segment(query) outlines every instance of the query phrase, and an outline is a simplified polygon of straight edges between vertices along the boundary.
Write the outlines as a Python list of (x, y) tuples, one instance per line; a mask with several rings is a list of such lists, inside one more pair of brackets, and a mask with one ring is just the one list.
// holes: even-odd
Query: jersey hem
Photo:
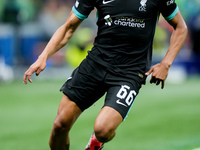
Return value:
[(178, 6), (177, 6), (173, 13), (167, 17), (165, 17), (165, 20), (169, 21), (173, 19), (178, 12), (179, 10)]
[(88, 16), (84, 15), (77, 11), (75, 7), (73, 5), (72, 10), (77, 17), (82, 20), (86, 19)]

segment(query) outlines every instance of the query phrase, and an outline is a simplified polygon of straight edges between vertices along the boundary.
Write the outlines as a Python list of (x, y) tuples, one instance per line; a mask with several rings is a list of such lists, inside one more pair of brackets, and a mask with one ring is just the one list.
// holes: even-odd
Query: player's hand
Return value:
[(151, 80), (150, 78), (150, 83), (156, 83), (154, 84), (159, 85), (161, 82), (161, 89), (163, 89), (165, 84), (165, 81), (168, 75), (169, 67), (167, 64), (163, 63), (158, 63), (160, 64), (157, 64), (151, 67), (151, 69), (147, 72), (144, 74), (148, 76), (149, 75), (152, 73)]
[(27, 84), (27, 78), (29, 82), (32, 83), (31, 75), (34, 73), (36, 73), (36, 76), (38, 76), (42, 70), (43, 71), (46, 67), (46, 60), (42, 58), (38, 58), (36, 62), (32, 64), (29, 68), (25, 73), (23, 79), (24, 84)]

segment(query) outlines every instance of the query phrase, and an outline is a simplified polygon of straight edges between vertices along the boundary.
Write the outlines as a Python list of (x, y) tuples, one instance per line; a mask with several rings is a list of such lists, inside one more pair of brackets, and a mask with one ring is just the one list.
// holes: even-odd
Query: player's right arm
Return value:
[(71, 11), (68, 18), (64, 24), (59, 28), (57, 30), (52, 37), (43, 51), (38, 58), (35, 63), (33, 63), (25, 73), (23, 78), (24, 84), (27, 84), (27, 80), (32, 83), (31, 76), (34, 72), (38, 76), (42, 70), (43, 71), (46, 67), (46, 61), (55, 53), (68, 43), (69, 40), (72, 36), (77, 27), (79, 26), (82, 21), (81, 19), (77, 18), (75, 14)]

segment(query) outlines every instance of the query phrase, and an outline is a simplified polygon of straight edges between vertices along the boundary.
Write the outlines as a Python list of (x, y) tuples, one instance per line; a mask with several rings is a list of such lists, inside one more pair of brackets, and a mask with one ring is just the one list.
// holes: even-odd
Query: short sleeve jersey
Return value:
[(104, 61), (118, 68), (122, 71), (142, 73), (143, 74), (151, 67), (152, 47), (153, 39), (160, 12), (167, 21), (168, 21), (174, 18), (178, 11), (178, 7), (175, 2), (175, 0), (77, 0), (75, 4), (72, 9), (74, 13), (79, 19), (83, 19), (87, 18), (91, 11), (95, 8), (97, 9), (97, 22), (98, 30), (97, 35), (94, 42), (94, 50), (98, 51), (98, 55), (92, 51), (89, 53), (89, 57), (100, 63)]

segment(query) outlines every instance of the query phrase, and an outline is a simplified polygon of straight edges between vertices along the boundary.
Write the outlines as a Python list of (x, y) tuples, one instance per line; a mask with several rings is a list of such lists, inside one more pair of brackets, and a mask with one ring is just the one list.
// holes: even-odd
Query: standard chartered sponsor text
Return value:
[(114, 23), (115, 25), (124, 26), (132, 27), (145, 28), (145, 23), (143, 22), (144, 23), (137, 22), (133, 22), (125, 20), (117, 19), (119, 20), (115, 20)]

